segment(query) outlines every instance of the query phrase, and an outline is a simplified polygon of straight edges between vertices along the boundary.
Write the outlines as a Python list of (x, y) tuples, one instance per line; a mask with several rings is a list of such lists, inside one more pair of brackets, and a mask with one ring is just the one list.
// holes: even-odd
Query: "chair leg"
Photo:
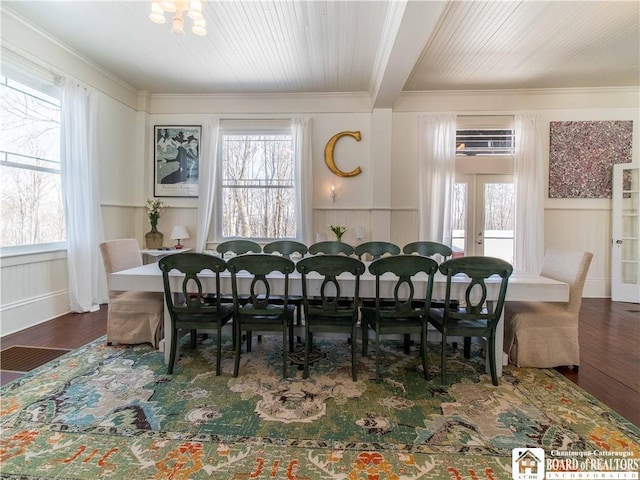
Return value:
[[(288, 327), (285, 322), (282, 327), (282, 332), (283, 336), (282, 341), (282, 360), (283, 378), (286, 379), (287, 377), (287, 363), (288, 363), (286, 347), (287, 343), (287, 333)], [(285, 320), (286, 323), (289, 320)]]
[(411, 341), (410, 334), (404, 334), (404, 353), (407, 355), (411, 354), (410, 353), (410, 349)]
[(471, 353), (471, 337), (464, 337), (463, 352), (465, 360), (466, 359), (470, 359)]
[[(251, 352), (252, 342), (252, 332), (250, 331), (246, 331), (246, 335), (245, 333), (247, 343), (246, 350), (247, 353)], [(257, 337), (260, 338), (260, 336)]]
[(293, 318), (287, 320), (287, 324), (289, 332), (289, 351), (293, 353), (294, 347), (294, 329)]
[(428, 372), (427, 359), (426, 336), (426, 327), (424, 325), (421, 333), (420, 348), (420, 353), (422, 361), (423, 367), (423, 372), (425, 380), (428, 380)]
[(237, 377), (239, 372), (239, 368), (241, 349), (242, 342), (241, 333), (241, 328), (240, 321), (234, 321), (234, 329), (235, 329), (234, 333), (235, 339), (235, 351), (234, 370), (233, 377)]
[(219, 376), (221, 373), (221, 349), (222, 345), (221, 332), (222, 325), (218, 325), (217, 332), (217, 341), (216, 346), (217, 344), (216, 361), (216, 376)]
[(170, 349), (170, 354), (168, 367), (167, 372), (168, 375), (171, 375), (173, 372), (177, 348), (177, 337), (178, 331), (174, 327), (172, 334)]
[(378, 334), (379, 329), (376, 329), (376, 381), (380, 382), (381, 377), (380, 366), (380, 343), (379, 332)]
[(498, 386), (498, 381), (496, 365), (495, 350), (495, 336), (492, 335), (488, 340), (489, 342), (489, 360), (492, 382), (494, 386)]
[(446, 338), (443, 333), (443, 335), (441, 347), (441, 383), (442, 385), (446, 385), (446, 346), (447, 346), (446, 342)]
[(194, 349), (196, 348), (197, 344), (197, 330), (195, 329), (191, 329), (190, 332), (190, 338), (191, 348)]
[(356, 346), (357, 330), (355, 324), (352, 329), (352, 335), (353, 341), (351, 347), (352, 379), (355, 383), (357, 380), (356, 357), (357, 344)]
[(307, 327), (305, 333), (305, 344), (304, 348), (305, 348), (304, 360), (303, 379), (307, 379), (309, 374), (309, 362), (310, 352), (312, 345), (313, 340), (312, 339), (312, 334)]

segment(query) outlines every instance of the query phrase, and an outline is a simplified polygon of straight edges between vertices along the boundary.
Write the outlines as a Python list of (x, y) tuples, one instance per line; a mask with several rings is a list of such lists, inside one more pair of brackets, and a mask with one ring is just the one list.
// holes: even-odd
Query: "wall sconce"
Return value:
[(174, 247), (176, 249), (182, 249), (183, 245), (179, 242), (183, 239), (189, 239), (190, 236), (185, 226), (177, 225), (173, 227), (170, 239), (179, 241)]
[(354, 232), (357, 240), (363, 240), (365, 236), (365, 231), (364, 227), (360, 226), (359, 226), (354, 229)]
[(332, 183), (331, 188), (331, 193), (332, 203), (335, 203), (336, 197), (337, 199), (337, 194), (335, 190), (335, 187)]

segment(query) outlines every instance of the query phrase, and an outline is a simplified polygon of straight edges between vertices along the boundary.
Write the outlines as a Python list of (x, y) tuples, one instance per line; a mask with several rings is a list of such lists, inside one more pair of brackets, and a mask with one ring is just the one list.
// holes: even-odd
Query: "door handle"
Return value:
[(619, 239), (617, 241), (616, 239), (616, 244), (618, 245), (622, 245), (623, 243), (623, 241)]

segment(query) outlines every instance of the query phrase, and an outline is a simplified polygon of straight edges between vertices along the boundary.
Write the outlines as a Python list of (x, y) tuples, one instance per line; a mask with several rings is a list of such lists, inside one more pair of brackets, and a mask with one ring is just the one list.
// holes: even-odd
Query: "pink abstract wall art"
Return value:
[(549, 187), (549, 198), (611, 198), (613, 164), (632, 162), (632, 141), (633, 121), (564, 121), (562, 122), (550, 122)]

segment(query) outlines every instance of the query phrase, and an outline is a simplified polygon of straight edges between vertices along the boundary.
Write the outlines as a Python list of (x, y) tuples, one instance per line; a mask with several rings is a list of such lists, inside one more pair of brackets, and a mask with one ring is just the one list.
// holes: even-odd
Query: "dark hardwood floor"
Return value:
[[(640, 305), (620, 302), (612, 302), (608, 299), (583, 299), (580, 320), (581, 366), (577, 372), (567, 368), (557, 368), (563, 375), (633, 423), (640, 428)], [(106, 334), (107, 306), (103, 306), (99, 312), (80, 314), (68, 314), (44, 323), (0, 338), (0, 350), (14, 345), (41, 346), (74, 349)], [(18, 377), (20, 374), (2, 371), (0, 380), (2, 385)]]

